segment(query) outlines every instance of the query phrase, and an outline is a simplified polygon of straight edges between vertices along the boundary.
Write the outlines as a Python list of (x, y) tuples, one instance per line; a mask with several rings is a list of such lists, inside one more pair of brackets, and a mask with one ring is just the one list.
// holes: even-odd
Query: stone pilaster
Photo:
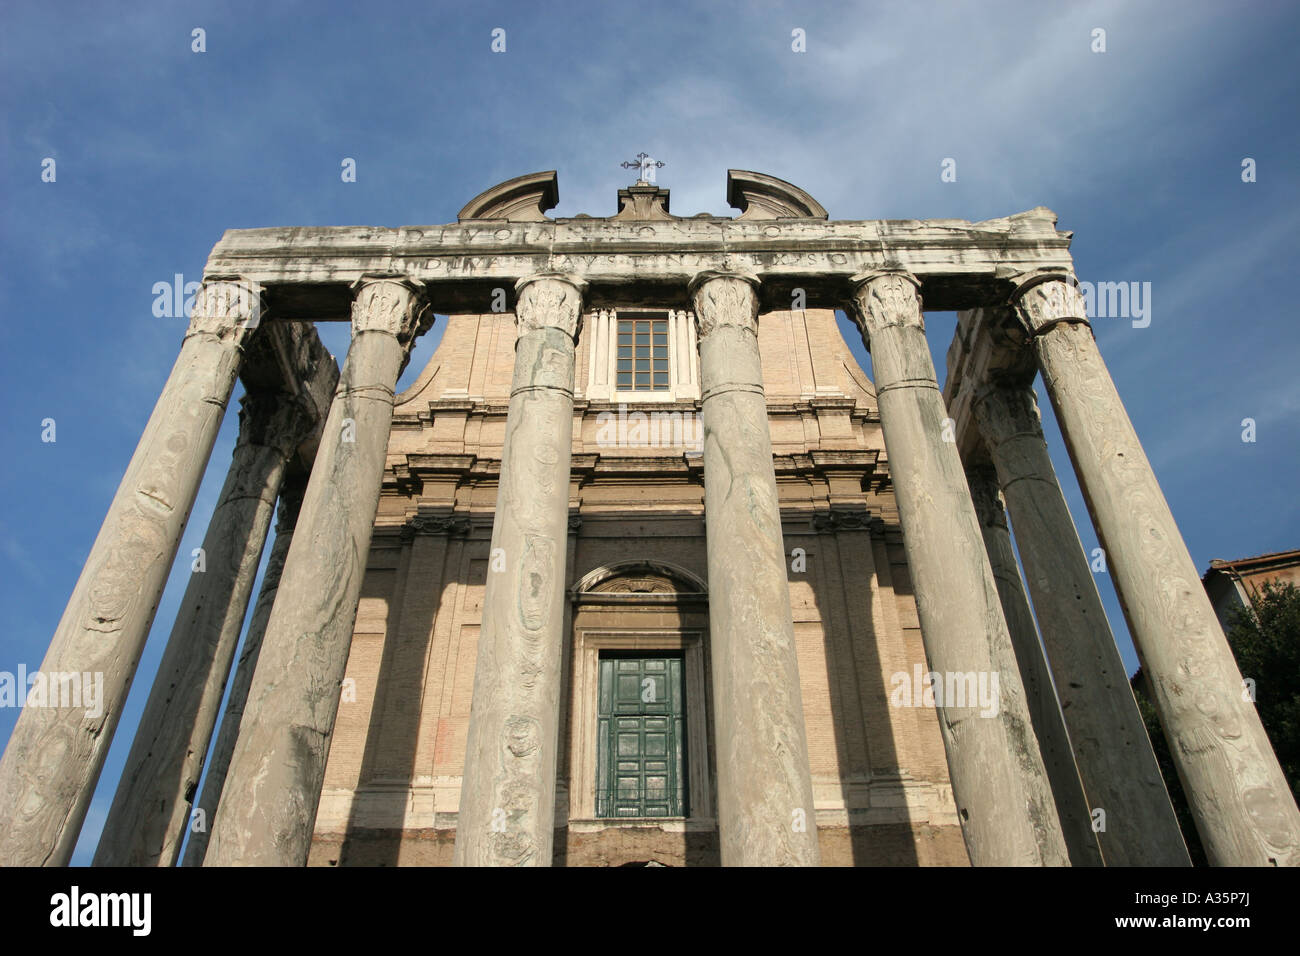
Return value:
[(518, 336), (479, 642), (454, 856), (456, 866), (551, 866), (552, 858), (563, 638), (565, 561), (568, 526), (575, 350), (585, 284), (562, 275), (544, 274), (522, 278), (517, 285), (516, 319)]
[(254, 606), (239, 659), (235, 666), (228, 698), (206, 773), (202, 793), (194, 808), (202, 811), (203, 827), (193, 827), (185, 849), (183, 866), (201, 866), (207, 849), (211, 826), (224, 786), (269, 618), (276, 597), (306, 488), (307, 475), (300, 474), (286, 478), (280, 489), (278, 514), (274, 538), (257, 600)]
[(721, 859), (724, 866), (819, 865), (820, 857), (780, 513), (758, 342), (758, 281), (747, 275), (707, 272), (694, 277), (689, 287), (699, 330), (704, 456), (706, 539), (709, 580), (709, 630), (717, 752), (718, 808)]
[(288, 457), (309, 432), (314, 419), (289, 393), (246, 394), (240, 412), (240, 431), (229, 470), (202, 545), (203, 565), (193, 570), (103, 830), (94, 860), (95, 866), (172, 866), (180, 852), (190, 811), (238, 642)]
[(1023, 280), (1013, 297), (1017, 312), (1029, 332), (1046, 387), (1105, 553), (1174, 758), (1210, 863), (1217, 865), (1300, 865), (1300, 814), (1254, 707), (1244, 692), (1240, 673), (1170, 511), (1096, 345), (1081, 296), (1070, 275), (1040, 272)]
[(75, 673), (101, 684), (95, 714), (84, 707), (24, 707), (0, 764), (0, 865), (66, 865), (72, 853), (140, 657), (243, 358), (243, 349), (261, 319), (261, 288), (241, 281), (210, 280), (200, 289), (180, 353), (121, 482), (41, 666), (43, 673)]
[(1102, 866), (1103, 860), (1060, 706), (1016, 560), (1002, 498), (993, 466), (987, 462), (967, 467), (966, 476), (1014, 650), (1015, 660), (999, 663), (999, 669), (1017, 668), (1024, 686), (1028, 708), (1073, 866)]
[(225, 789), (214, 819), (204, 865), (302, 865), (306, 862), (380, 494), (392, 416), (395, 384), (414, 340), (431, 319), (417, 284), (398, 276), (365, 276), (357, 282), (352, 311), (353, 338), (323, 432), (277, 598), (271, 612)]
[(907, 273), (875, 272), (854, 276), (853, 309), (871, 355), (882, 425), (930, 669), (955, 683), (961, 674), (998, 685), (996, 714), (974, 701), (944, 700), (939, 720), (967, 850), (974, 865), (1067, 865), (1068, 857), (1017, 669), (1002, 666), (1013, 657), (1009, 634), (956, 445), (944, 435), (950, 428), (925, 336), (918, 281)]

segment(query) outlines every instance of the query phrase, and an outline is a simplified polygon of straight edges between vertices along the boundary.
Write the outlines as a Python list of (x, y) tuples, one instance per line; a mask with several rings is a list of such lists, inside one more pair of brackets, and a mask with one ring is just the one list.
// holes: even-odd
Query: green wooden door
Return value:
[(674, 817), (686, 815), (685, 720), (681, 656), (645, 656), (604, 656), (600, 661), (596, 811), (598, 817)]

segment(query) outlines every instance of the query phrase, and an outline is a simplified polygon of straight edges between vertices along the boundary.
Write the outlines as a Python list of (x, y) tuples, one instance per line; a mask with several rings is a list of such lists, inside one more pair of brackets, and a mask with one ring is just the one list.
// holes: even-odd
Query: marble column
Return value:
[(1013, 647), (1016, 661), (999, 664), (1000, 668), (1015, 666), (1021, 675), (1030, 714), (1071, 861), (1073, 866), (1102, 866), (1103, 859), (1061, 709), (1020, 574), (994, 466), (985, 462), (966, 467), (966, 476)]
[(820, 856), (780, 512), (758, 341), (758, 280), (749, 275), (707, 272), (695, 276), (689, 287), (699, 332), (704, 442), (703, 460), (709, 601), (709, 638), (712, 669), (721, 861), (724, 866), (818, 866)]
[(1012, 300), (1030, 336), (1044, 380), (1113, 577), (1208, 859), (1214, 865), (1300, 865), (1300, 814), (1252, 702), (1244, 692), (1241, 674), (1141, 445), (1101, 357), (1072, 275), (1039, 272), (1024, 279)]
[(173, 866), (183, 843), (194, 792), (197, 787), (242, 629), (287, 461), (314, 421), (291, 393), (265, 392), (245, 394), (240, 410), (240, 431), (230, 468), (203, 541), (203, 565), (193, 570), (93, 859), (96, 866)]
[(275, 534), (259, 593), (249, 623), (240, 655), (236, 664), (225, 709), (204, 777), (202, 793), (194, 808), (202, 811), (203, 826), (193, 826), (185, 847), (184, 867), (201, 866), (207, 849), (211, 826), (224, 786), (268, 622), (277, 593), (304, 495), (307, 477), (304, 473), (287, 477), (281, 487)]
[(988, 690), (998, 683), (993, 708), (952, 695), (939, 708), (939, 721), (966, 846), (974, 865), (1068, 865), (1068, 856), (1017, 668), (1004, 666), (1014, 655), (985, 547), (937, 381), (925, 334), (917, 279), (906, 272), (872, 272), (855, 276), (852, 305), (872, 361), (880, 415), (929, 667), (948, 683), (984, 681)]
[(1107, 865), (1190, 866), (1190, 860), (1092, 574), (1056, 476), (1044, 438), (1032, 388), (992, 384), (979, 391), (973, 403), (974, 416), (993, 463), (1011, 517), (1033, 604), (1062, 706), (1073, 751), (1092, 811), (1103, 810), (1105, 827), (1097, 834)]
[(568, 528), (575, 352), (585, 283), (557, 273), (522, 278), (516, 285), (516, 352), (478, 649), (454, 855), (458, 866), (548, 866), (552, 865), (564, 615), (565, 558)]
[(208, 280), (200, 289), (180, 352), (96, 538), (40, 669), (44, 674), (75, 674), (99, 687), (93, 707), (23, 707), (0, 765), (0, 866), (64, 865), (69, 861), (112, 738), (243, 359), (243, 350), (261, 319), (261, 287), (235, 280)]
[(307, 859), (381, 489), (393, 409), (394, 388), (413, 341), (431, 319), (418, 284), (399, 276), (371, 275), (358, 280), (352, 310), (352, 342), (325, 425), (248, 696), (244, 717), (212, 828), (204, 865), (304, 865)]

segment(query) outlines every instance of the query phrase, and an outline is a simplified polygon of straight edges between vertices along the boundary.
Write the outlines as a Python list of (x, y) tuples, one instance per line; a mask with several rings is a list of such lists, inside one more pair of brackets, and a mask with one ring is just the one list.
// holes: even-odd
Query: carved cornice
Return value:
[(498, 184), (481, 193), (464, 206), (458, 214), (458, 221), (477, 220), (500, 220), (516, 222), (535, 222), (550, 221), (544, 213), (558, 204), (558, 181), (556, 171), (551, 170), (524, 175)]

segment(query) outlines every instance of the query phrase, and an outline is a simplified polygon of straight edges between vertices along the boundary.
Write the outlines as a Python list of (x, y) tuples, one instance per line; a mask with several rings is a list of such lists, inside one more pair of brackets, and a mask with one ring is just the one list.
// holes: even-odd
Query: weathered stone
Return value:
[(758, 344), (758, 281), (748, 275), (705, 272), (692, 279), (691, 288), (699, 330), (704, 440), (705, 512), (709, 577), (709, 638), (713, 672), (717, 759), (719, 834), (722, 864), (727, 866), (820, 865), (820, 855), (778, 499)]
[(983, 388), (973, 401), (974, 414), (1007, 501), (1039, 625), (1065, 715), (1070, 741), (1092, 812), (1103, 810), (1105, 826), (1097, 835), (1107, 865), (1189, 866), (1190, 860), (1086, 558), (1051, 463), (1031, 388), (994, 385)]
[(312, 422), (289, 394), (246, 394), (240, 412), (240, 432), (228, 474), (203, 541), (203, 566), (192, 573), (93, 859), (96, 866), (172, 866), (179, 854), (208, 747), (243, 624), (286, 465)]
[(564, 617), (565, 558), (568, 527), (575, 342), (581, 318), (583, 284), (565, 275), (543, 274), (520, 279), (515, 313), (518, 335), (479, 644), (455, 848), (457, 866), (550, 866), (552, 862)]
[(1177, 767), (1208, 858), (1215, 865), (1300, 865), (1300, 814), (1255, 709), (1242, 689), (1241, 675), (1141, 445), (1096, 346), (1081, 295), (1067, 274), (1042, 273), (1028, 276), (1019, 288), (1014, 303), (1032, 339), (1045, 385), (1100, 538)]
[(999, 669), (1017, 668), (1024, 687), (1028, 707), (1072, 865), (1077, 866), (1102, 866), (1103, 860), (1060, 706), (1019, 571), (994, 467), (986, 462), (967, 467), (966, 475), (1014, 650), (1014, 662), (999, 662)]
[(186, 844), (183, 866), (201, 866), (206, 853), (212, 823), (224, 787), (266, 630), (294, 533), (307, 483), (307, 475), (288, 476), (280, 488), (278, 517), (274, 539), (259, 593), (230, 686), (229, 696), (204, 779), (204, 787), (195, 808), (203, 811), (205, 826), (193, 829)]
[(432, 320), (415, 284), (389, 274), (360, 278), (352, 311), (353, 339), (326, 424), (275, 604), (272, 609), (227, 779), (229, 783), (216, 810), (204, 865), (300, 865), (305, 863), (341, 688), (382, 479), (396, 383), (413, 339)]
[(243, 350), (261, 319), (261, 290), (255, 283), (208, 280), (196, 297), (191, 322), (174, 368), (159, 398), (85, 564), (41, 667), (44, 672), (80, 672), (102, 676), (101, 714), (92, 716), (77, 708), (24, 707), (0, 764), (0, 863), (11, 866), (62, 865), (69, 860), (111, 741), (241, 364)]
[(946, 699), (939, 716), (952, 783), (971, 860), (975, 865), (1067, 865), (1068, 856), (1017, 670), (1001, 667), (1014, 656), (995, 584), (955, 444), (943, 436), (949, 427), (926, 341), (917, 280), (905, 273), (879, 272), (857, 276), (853, 304), (872, 362), (886, 446), (890, 460), (927, 655), (931, 669), (944, 675), (998, 676), (997, 714), (983, 717), (980, 705), (955, 707)]

